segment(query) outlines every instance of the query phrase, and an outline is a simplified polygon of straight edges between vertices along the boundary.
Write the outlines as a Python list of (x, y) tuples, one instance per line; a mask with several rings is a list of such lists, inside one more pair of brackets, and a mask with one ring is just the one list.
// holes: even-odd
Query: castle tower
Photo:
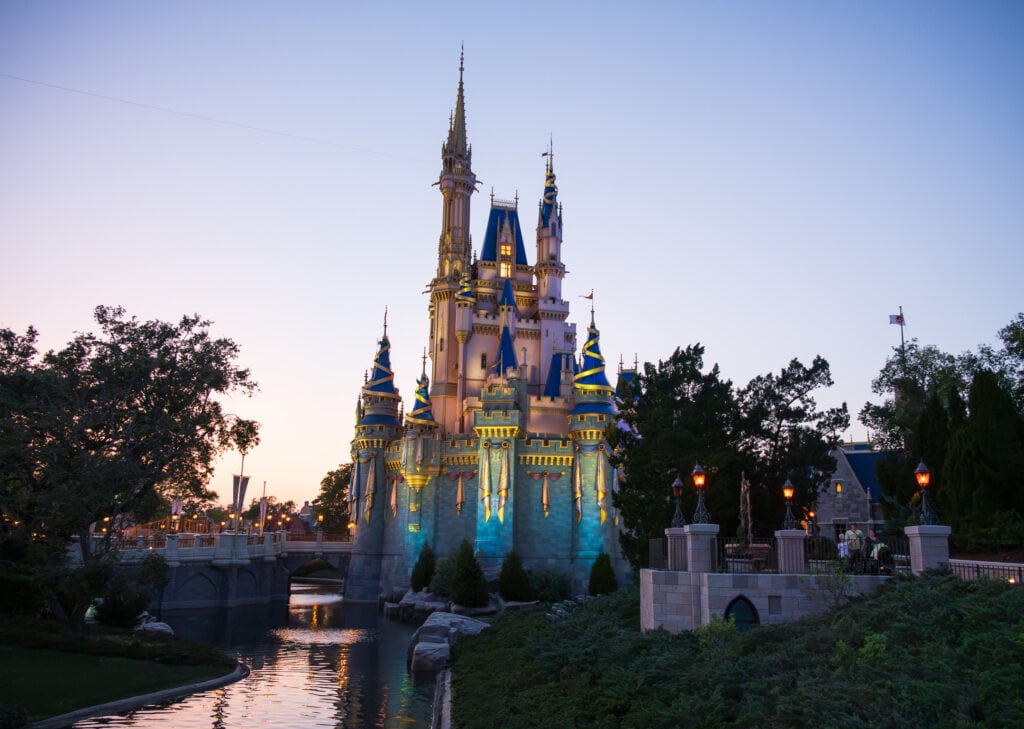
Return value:
[(375, 599), (379, 591), (385, 532), (385, 512), (388, 507), (386, 451), (402, 434), (399, 416), (401, 399), (394, 385), (394, 377), (390, 367), (390, 345), (385, 314), (384, 332), (374, 359), (371, 375), (363, 386), (357, 411), (356, 433), (351, 445), (351, 455), (353, 467), (348, 496), (351, 522), (355, 523), (353, 555), (346, 581), (346, 594), (359, 599)]
[(463, 59), (460, 55), (458, 92), (441, 158), (442, 227), (435, 275), (429, 285), (429, 373), (425, 360), (413, 402), (403, 424), (388, 365), (386, 335), (374, 362), (374, 375), (363, 388), (352, 450), (355, 465), (350, 498), (358, 524), (345, 598), (365, 601), (406, 588), (420, 547), (427, 543), (441, 559), (452, 554), (464, 538), (471, 542), (488, 578), (496, 578), (506, 554), (515, 550), (527, 569), (542, 572), (554, 569), (570, 577), (573, 591), (585, 591), (590, 568), (601, 550), (610, 553), (619, 576), (626, 580), (628, 565), (621, 558), (611, 496), (615, 479), (603, 430), (615, 420), (614, 392), (606, 377), (593, 312), (581, 361), (576, 360), (576, 325), (569, 321), (569, 304), (561, 297), (566, 268), (562, 260), (563, 218), (555, 178), (552, 148), (548, 146), (536, 231), (536, 264), (528, 261), (516, 196), (511, 200), (492, 197), (478, 258), (470, 234), (470, 201), (476, 185), (466, 131)]
[(437, 184), (443, 197), (442, 226), (438, 247), (438, 263), (436, 275), (429, 285), (432, 317), (430, 339), (433, 387), (430, 394), (435, 404), (435, 414), (444, 431), (461, 432), (460, 384), (465, 366), (462, 356), (466, 330), (462, 331), (462, 342), (459, 335), (456, 296), (460, 289), (460, 285), (471, 269), (470, 200), (476, 189), (476, 178), (471, 169), (471, 148), (467, 140), (463, 72), (463, 56), (460, 55), (459, 80), (455, 110), (450, 121), (447, 139), (442, 147), (442, 170)]

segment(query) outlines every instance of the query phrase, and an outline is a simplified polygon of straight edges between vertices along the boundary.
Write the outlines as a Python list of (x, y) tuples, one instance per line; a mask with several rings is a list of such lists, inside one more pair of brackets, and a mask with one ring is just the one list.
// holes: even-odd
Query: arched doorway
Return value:
[(728, 606), (724, 614), (725, 619), (733, 618), (736, 626), (739, 631), (745, 631), (754, 626), (759, 625), (759, 616), (755, 607), (748, 599), (741, 595), (732, 600)]

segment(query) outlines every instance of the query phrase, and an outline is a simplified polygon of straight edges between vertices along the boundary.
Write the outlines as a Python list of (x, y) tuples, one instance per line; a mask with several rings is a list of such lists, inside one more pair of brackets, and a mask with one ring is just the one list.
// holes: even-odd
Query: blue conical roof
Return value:
[(494, 367), (499, 374), (504, 374), (508, 368), (518, 369), (518, 365), (512, 337), (507, 323), (502, 329), (498, 351), (495, 360)]
[(597, 414), (615, 414), (612, 399), (614, 392), (607, 379), (605, 372), (605, 362), (599, 347), (599, 333), (592, 318), (588, 331), (588, 338), (583, 347), (582, 366), (574, 377), (574, 391), (578, 402), (571, 413), (575, 415), (596, 413)]
[(407, 424), (426, 426), (435, 426), (437, 425), (432, 412), (432, 406), (429, 397), (429, 379), (424, 372), (417, 381), (417, 387), (415, 393), (415, 398), (416, 404), (412, 411), (406, 415), (406, 420)]
[(498, 307), (510, 307), (518, 313), (518, 309), (512, 287), (510, 279), (505, 278), (502, 294), (498, 302)]
[(394, 376), (390, 366), (390, 344), (386, 333), (379, 342), (379, 348), (374, 360), (373, 373), (370, 379), (363, 387), (364, 392), (383, 393), (395, 394)]

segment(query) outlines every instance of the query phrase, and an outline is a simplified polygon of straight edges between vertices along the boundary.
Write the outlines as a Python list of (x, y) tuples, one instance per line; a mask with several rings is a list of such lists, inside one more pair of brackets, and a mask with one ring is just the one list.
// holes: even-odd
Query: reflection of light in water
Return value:
[(283, 628), (273, 631), (274, 635), (279, 639), (285, 642), (303, 645), (345, 645), (369, 641), (374, 638), (373, 631), (362, 629), (321, 629)]
[(290, 598), (289, 603), (289, 607), (303, 607), (317, 605), (324, 605), (340, 603), (342, 600), (342, 596), (335, 594), (321, 594), (313, 593), (299, 594), (293, 593)]

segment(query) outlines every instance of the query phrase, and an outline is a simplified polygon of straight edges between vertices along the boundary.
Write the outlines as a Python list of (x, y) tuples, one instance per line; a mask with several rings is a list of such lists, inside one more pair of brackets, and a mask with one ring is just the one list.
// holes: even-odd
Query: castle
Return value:
[(453, 553), (464, 538), (470, 541), (486, 574), (495, 577), (505, 556), (514, 549), (527, 570), (567, 574), (575, 592), (585, 592), (592, 564), (601, 551), (609, 554), (621, 585), (629, 573), (618, 544), (619, 520), (611, 499), (617, 480), (603, 431), (616, 420), (615, 393), (607, 378), (593, 311), (579, 360), (576, 325), (569, 322), (569, 303), (563, 299), (562, 218), (550, 149), (536, 229), (536, 261), (528, 262), (516, 201), (492, 200), (480, 258), (471, 250), (470, 207), (476, 184), (467, 137), (462, 62), (460, 58), (457, 99), (441, 154), (442, 166), (438, 184), (444, 202), (436, 274), (429, 285), (429, 379), (424, 364), (412, 407), (403, 417), (401, 399), (393, 381), (386, 325), (357, 406), (355, 436), (351, 443), (352, 477), (347, 496), (354, 529), (353, 551), (344, 594), (350, 600), (370, 600), (407, 586), (421, 546), (427, 542), (440, 559)]

